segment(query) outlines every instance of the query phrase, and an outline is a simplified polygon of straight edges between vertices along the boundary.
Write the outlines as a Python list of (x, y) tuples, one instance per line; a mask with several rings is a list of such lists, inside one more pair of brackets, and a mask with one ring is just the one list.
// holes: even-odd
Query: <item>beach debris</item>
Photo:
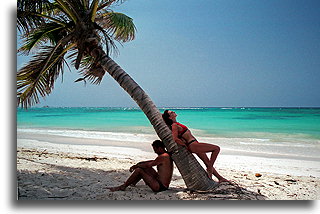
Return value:
[(263, 175), (259, 173), (255, 173), (256, 178), (257, 177), (261, 177)]
[(281, 185), (276, 181), (273, 182), (277, 185)]
[(297, 180), (291, 179), (287, 179), (284, 181), (290, 182), (294, 182), (292, 183), (297, 182)]
[(39, 154), (38, 153), (38, 157), (41, 157), (42, 154), (49, 154), (45, 151), (48, 151), (46, 149), (43, 151)]
[(91, 157), (93, 158), (90, 157), (86, 157), (88, 158), (84, 158), (84, 160), (91, 161), (97, 161), (99, 159), (96, 157)]

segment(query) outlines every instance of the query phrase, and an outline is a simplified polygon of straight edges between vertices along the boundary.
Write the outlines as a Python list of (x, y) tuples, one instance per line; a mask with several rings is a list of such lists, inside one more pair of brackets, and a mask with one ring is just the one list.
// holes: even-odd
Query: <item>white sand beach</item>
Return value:
[[(128, 187), (125, 191), (111, 192), (106, 188), (122, 184), (130, 175), (129, 169), (131, 165), (143, 160), (156, 158), (151, 149), (143, 149), (119, 142), (104, 141), (99, 144), (87, 139), (85, 144), (78, 139), (62, 137), (48, 142), (38, 137), (34, 139), (27, 135), (18, 135), (17, 146), (17, 172), (18, 200), (25, 200), (145, 200), (320, 200), (320, 179), (318, 162), (297, 160), (264, 158), (232, 154), (223, 154), (219, 155), (216, 165), (217, 170), (225, 177), (232, 181), (232, 184), (221, 184), (211, 193), (197, 193), (188, 191), (180, 174), (176, 167), (169, 190), (155, 194), (141, 181), (134, 187)], [(67, 141), (78, 142), (72, 144)], [(261, 176), (257, 177), (258, 172)]]

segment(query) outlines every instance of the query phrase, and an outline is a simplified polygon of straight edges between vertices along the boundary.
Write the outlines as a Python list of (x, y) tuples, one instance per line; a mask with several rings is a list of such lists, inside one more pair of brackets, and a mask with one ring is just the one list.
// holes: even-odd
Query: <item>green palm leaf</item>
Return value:
[(124, 14), (120, 13), (112, 12), (106, 12), (108, 13), (103, 13), (100, 17), (96, 19), (97, 23), (105, 29), (112, 37), (118, 41), (123, 42), (132, 41), (135, 37), (135, 33), (136, 29), (132, 19)]
[[(56, 48), (52, 46), (42, 47), (42, 50), (35, 56), (30, 61), (27, 65), (20, 69), (17, 75), (17, 94), (18, 104), (22, 104), (22, 107), (27, 107), (39, 103), (39, 95), (44, 97), (51, 93), (51, 92), (54, 87), (54, 83), (60, 73), (63, 73), (64, 64), (65, 64), (64, 56), (71, 46), (67, 48)], [(56, 50), (52, 56), (52, 54), (54, 49)]]
[(88, 80), (92, 83), (99, 84), (104, 76), (105, 72), (99, 63), (99, 57), (94, 58), (91, 56), (93, 49), (102, 48), (101, 42), (105, 42), (107, 57), (111, 51), (117, 51), (115, 40), (120, 43), (130, 41), (135, 38), (135, 27), (131, 18), (121, 13), (111, 12), (110, 6), (114, 4), (120, 4), (124, 0), (18, 0), (18, 18), (17, 27), (22, 34), (23, 44), (17, 51), (21, 54), (27, 54), (34, 53), (34, 55), (28, 64), (22, 68), (17, 73), (17, 93), (18, 105), (25, 107), (31, 106), (39, 102), (40, 97), (44, 97), (50, 94), (53, 88), (57, 77), (62, 74), (64, 65), (67, 65), (65, 58), (67, 53), (73, 60), (72, 62), (76, 69), (81, 68), (79, 73), (83, 76), (82, 80)]
[(110, 5), (121, 4), (126, 0), (102, 0), (99, 2), (98, 11), (110, 6)]
[(39, 26), (44, 23), (44, 18), (38, 15), (45, 12), (46, 11), (51, 11), (53, 8), (53, 4), (48, 0), (18, 0), (17, 3), (17, 26), (19, 31), (22, 32), (28, 33), (33, 29)]
[(64, 27), (59, 24), (55, 23), (49, 23), (45, 25), (43, 25), (29, 33), (27, 37), (26, 36), (25, 41), (24, 43), (18, 51), (19, 52), (28, 55), (30, 51), (34, 48), (36, 48), (43, 44), (47, 43), (45, 42), (49, 42), (52, 44), (56, 44), (61, 34), (64, 28)]

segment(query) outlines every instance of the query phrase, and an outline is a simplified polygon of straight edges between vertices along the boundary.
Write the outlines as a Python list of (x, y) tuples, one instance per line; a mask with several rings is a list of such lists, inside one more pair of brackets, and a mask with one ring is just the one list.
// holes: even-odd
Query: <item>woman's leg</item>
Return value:
[(223, 177), (216, 171), (214, 167), (212, 167), (212, 171), (213, 169), (212, 173), (219, 181), (220, 182), (224, 182), (229, 181)]
[(220, 151), (220, 147), (216, 145), (211, 145), (215, 148), (214, 149), (211, 154), (210, 162), (212, 166), (213, 166), (215, 162)]
[(195, 153), (204, 163), (206, 166), (206, 170), (209, 177), (210, 178), (212, 179), (212, 167), (209, 159), (207, 155), (205, 154), (207, 153)]
[(194, 142), (196, 143), (191, 143), (189, 146), (190, 151), (197, 154), (197, 153), (201, 153), (212, 152), (211, 154), (210, 161), (210, 165), (213, 166), (220, 151), (220, 147), (216, 145), (204, 143)]
[[(220, 175), (215, 169), (213, 166), (213, 165), (215, 162), (220, 151), (220, 147), (215, 145), (203, 143), (201, 143), (196, 142), (189, 145), (189, 147), (190, 151), (197, 154), (202, 161), (204, 162), (207, 167), (207, 172), (210, 178), (212, 178), (212, 174), (216, 177), (218, 178), (219, 182), (226, 181), (228, 181)], [(206, 152), (211, 152), (211, 155), (210, 160), (208, 158), (205, 153)], [(209, 160), (209, 164), (208, 165), (208, 160)], [(200, 153), (200, 157), (199, 155)]]

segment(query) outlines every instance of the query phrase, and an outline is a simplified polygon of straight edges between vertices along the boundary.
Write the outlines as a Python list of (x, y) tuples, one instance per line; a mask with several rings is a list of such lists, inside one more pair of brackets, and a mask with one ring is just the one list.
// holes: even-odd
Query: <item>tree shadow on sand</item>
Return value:
[[(221, 184), (211, 192), (201, 193), (188, 191), (184, 186), (178, 186), (173, 183), (183, 178), (174, 175), (172, 184), (169, 190), (159, 193), (155, 193), (140, 181), (136, 187), (128, 187), (125, 191), (111, 192), (106, 188), (113, 186), (122, 184), (130, 175), (129, 170), (111, 170), (107, 171), (99, 169), (81, 168), (68, 167), (34, 161), (31, 161), (41, 165), (43, 170), (32, 172), (25, 170), (21, 170), (17, 171), (17, 196), (18, 200), (194, 200), (263, 200), (267, 198), (260, 194), (249, 190), (234, 183), (226, 184)], [(85, 160), (88, 161), (108, 161), (106, 160)]]
[(260, 193), (254, 192), (249, 190), (244, 187), (242, 187), (238, 184), (234, 182), (226, 182), (218, 185), (214, 190), (205, 192), (196, 192), (197, 194), (197, 198), (208, 200), (265, 200), (268, 198)]

